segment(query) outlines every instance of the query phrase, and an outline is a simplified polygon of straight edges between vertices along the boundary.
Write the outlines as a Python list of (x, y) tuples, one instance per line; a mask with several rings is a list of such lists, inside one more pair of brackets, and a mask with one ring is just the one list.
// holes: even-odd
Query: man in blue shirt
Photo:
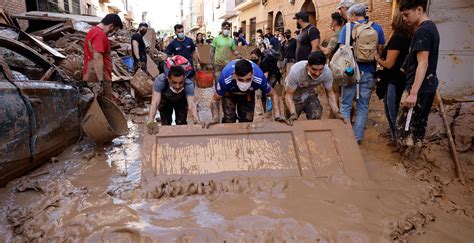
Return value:
[[(342, 97), (341, 112), (345, 118), (350, 119), (353, 99), (357, 97), (356, 103), (355, 118), (353, 129), (358, 144), (362, 140), (367, 119), (369, 104), (373, 87), (374, 87), (375, 83), (374, 75), (376, 70), (376, 60), (382, 52), (385, 42), (383, 29), (379, 24), (374, 23), (370, 26), (377, 32), (378, 42), (374, 48), (375, 56), (373, 61), (357, 62), (361, 74), (361, 78), (356, 84), (352, 84), (342, 87)], [(350, 17), (351, 23), (351, 34), (356, 23), (367, 23), (366, 14), (366, 6), (363, 4), (356, 4), (348, 9), (348, 17)], [(346, 24), (341, 31), (338, 43), (343, 47), (345, 43), (346, 33)], [(351, 46), (354, 46), (354, 41), (351, 36), (350, 42)]]
[(244, 59), (238, 59), (230, 62), (225, 66), (215, 86), (215, 91), (211, 101), (212, 124), (219, 123), (219, 101), (222, 100), (222, 107), (224, 115), (222, 119), (222, 123), (234, 123), (238, 120), (240, 122), (252, 122), (254, 117), (255, 99), (255, 90), (260, 89), (263, 94), (267, 94), (271, 99), (273, 104), (275, 121), (282, 122), (286, 122), (286, 119), (281, 115), (279, 107), (279, 98), (276, 92), (272, 88), (267, 79), (260, 68), (254, 63)]
[[(198, 61), (200, 62), (200, 58), (198, 52), (196, 52), (196, 47), (194, 41), (190, 38), (185, 36), (184, 31), (184, 27), (180, 24), (176, 24), (174, 27), (176, 38), (172, 41), (170, 43), (167, 47), (166, 52), (168, 56), (180, 55), (186, 58), (190, 63), (193, 68), (194, 68), (193, 63), (193, 56), (196, 55)], [(194, 77), (194, 72), (190, 75), (190, 77)]]

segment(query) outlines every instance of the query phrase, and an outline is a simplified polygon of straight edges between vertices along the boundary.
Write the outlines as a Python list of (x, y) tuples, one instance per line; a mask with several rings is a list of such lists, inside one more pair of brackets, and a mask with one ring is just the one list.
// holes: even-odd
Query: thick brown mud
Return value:
[[(325, 178), (279, 177), (248, 177), (238, 176), (230, 179), (195, 182), (188, 180), (159, 181), (141, 185), (141, 160), (140, 147), (143, 129), (140, 116), (130, 117), (130, 134), (116, 139), (104, 148), (94, 148), (91, 142), (86, 140), (72, 146), (51, 162), (0, 189), (0, 242), (42, 242), (46, 241), (101, 242), (301, 242), (472, 242), (474, 238), (474, 204), (472, 163), (463, 159), (468, 183), (462, 186), (454, 176), (447, 148), (441, 141), (429, 150), (430, 160), (421, 160), (409, 167), (403, 166), (400, 155), (394, 152), (387, 144), (385, 119), (381, 102), (373, 100), (365, 138), (360, 147), (370, 179), (370, 182), (359, 183), (343, 177)], [(199, 104), (207, 108), (207, 100)]]

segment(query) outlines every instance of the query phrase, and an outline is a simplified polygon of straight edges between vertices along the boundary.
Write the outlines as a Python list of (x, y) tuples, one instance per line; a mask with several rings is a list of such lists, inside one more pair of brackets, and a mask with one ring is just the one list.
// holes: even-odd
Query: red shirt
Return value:
[[(83, 79), (86, 81), (96, 81), (98, 76), (95, 76), (95, 72), (93, 75), (96, 77), (90, 77), (86, 80), (89, 63), (93, 60), (93, 55), (94, 51), (103, 54), (104, 70), (104, 81), (112, 81), (112, 63), (110, 53), (111, 52), (110, 48), (110, 44), (106, 34), (100, 27), (94, 25), (87, 34), (85, 39), (84, 46), (84, 56)], [(91, 43), (92, 49), (90, 48), (88, 43)], [(93, 70), (94, 66), (91, 66), (92, 71)]]

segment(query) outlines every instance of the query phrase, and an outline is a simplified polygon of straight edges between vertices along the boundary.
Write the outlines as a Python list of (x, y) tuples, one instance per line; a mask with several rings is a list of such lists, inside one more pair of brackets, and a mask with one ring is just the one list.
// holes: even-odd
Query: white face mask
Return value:
[(182, 89), (177, 90), (174, 88), (170, 86), (170, 90), (174, 93), (176, 94), (181, 93), (184, 89), (184, 87), (180, 88)]
[(228, 36), (229, 34), (229, 30), (225, 29), (224, 31), (223, 29), (223, 34), (224, 36)]
[(237, 80), (236, 82), (238, 87), (241, 91), (247, 91), (251, 86), (252, 82), (241, 82)]

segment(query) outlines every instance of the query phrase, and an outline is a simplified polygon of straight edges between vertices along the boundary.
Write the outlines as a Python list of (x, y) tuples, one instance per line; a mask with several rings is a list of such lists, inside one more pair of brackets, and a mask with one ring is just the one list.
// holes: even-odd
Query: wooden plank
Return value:
[(159, 75), (159, 71), (158, 67), (150, 56), (147, 53), (147, 72), (152, 76), (153, 80)]

